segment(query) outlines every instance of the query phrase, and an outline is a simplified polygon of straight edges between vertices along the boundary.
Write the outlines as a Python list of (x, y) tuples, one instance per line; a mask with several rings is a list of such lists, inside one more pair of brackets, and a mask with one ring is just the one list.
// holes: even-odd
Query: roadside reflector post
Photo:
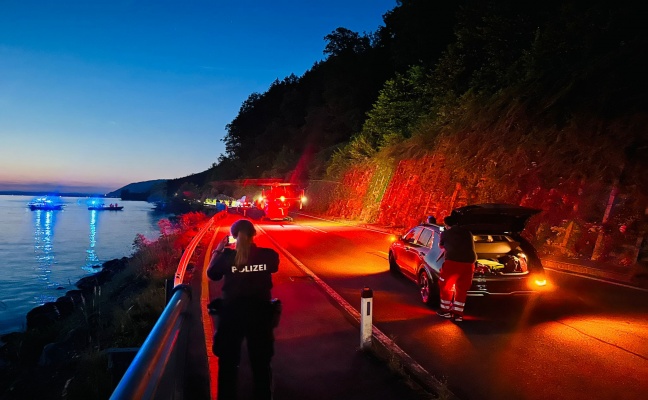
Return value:
[(366, 287), (362, 289), (361, 296), (360, 321), (360, 346), (362, 350), (371, 347), (372, 335), (372, 324), (373, 292), (370, 288)]
[(174, 281), (174, 279), (166, 279), (165, 282), (165, 304), (168, 304), (170, 300), (173, 295)]

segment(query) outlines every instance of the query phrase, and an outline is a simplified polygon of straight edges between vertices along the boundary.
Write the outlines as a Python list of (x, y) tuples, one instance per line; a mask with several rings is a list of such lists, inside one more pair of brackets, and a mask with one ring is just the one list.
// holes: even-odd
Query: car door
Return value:
[(440, 270), (444, 260), (444, 251), (439, 245), (441, 231), (434, 229), (432, 232), (432, 236), (428, 244), (429, 249), (426, 255), (426, 264), (433, 270), (438, 274)]
[(415, 257), (416, 252), (412, 251), (412, 247), (416, 246), (417, 240), (423, 228), (419, 226), (413, 228), (405, 234), (399, 242), (399, 246), (395, 250), (395, 258), (401, 269), (401, 271), (406, 273), (411, 274), (413, 269), (412, 265), (416, 262), (417, 257)]
[(411, 268), (408, 272), (409, 272), (415, 276), (417, 275), (419, 266), (424, 262), (426, 256), (430, 249), (429, 244), (433, 234), (432, 230), (428, 228), (422, 228), (420, 234), (416, 237), (409, 250), (411, 254), (411, 260), (412, 260), (410, 264)]

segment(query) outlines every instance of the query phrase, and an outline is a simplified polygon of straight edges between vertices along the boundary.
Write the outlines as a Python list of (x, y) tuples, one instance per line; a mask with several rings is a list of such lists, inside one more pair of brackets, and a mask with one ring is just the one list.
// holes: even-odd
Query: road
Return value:
[(309, 217), (299, 213), (294, 222), (255, 221), (271, 241), (300, 262), (330, 286), (348, 302), (358, 308), (360, 290), (366, 286), (374, 290), (374, 325), (384, 333), (438, 380), (446, 382), (451, 391), (462, 399), (645, 399), (648, 387), (648, 295), (645, 291), (548, 270), (547, 276), (553, 290), (542, 298), (525, 301), (519, 298), (468, 298), (465, 321), (459, 324), (437, 317), (434, 311), (420, 303), (416, 285), (404, 277), (390, 273), (388, 269), (387, 253), (391, 238), (386, 233)]

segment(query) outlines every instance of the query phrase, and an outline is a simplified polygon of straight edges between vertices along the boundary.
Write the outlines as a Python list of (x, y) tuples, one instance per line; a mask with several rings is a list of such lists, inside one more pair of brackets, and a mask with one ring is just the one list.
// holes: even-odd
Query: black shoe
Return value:
[(454, 316), (454, 322), (461, 322), (463, 321), (463, 317), (458, 315), (456, 316)]
[(445, 312), (439, 311), (438, 310), (437, 315), (443, 318), (449, 319), (452, 318), (452, 314), (449, 312)]

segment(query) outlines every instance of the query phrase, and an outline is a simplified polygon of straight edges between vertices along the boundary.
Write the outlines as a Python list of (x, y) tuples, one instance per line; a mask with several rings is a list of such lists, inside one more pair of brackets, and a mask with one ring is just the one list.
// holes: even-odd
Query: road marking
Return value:
[(301, 213), (296, 213), (294, 214), (305, 216), (311, 218), (329, 222), (333, 222), (342, 225), (358, 228), (366, 230), (383, 234), (388, 235), (392, 235), (393, 233), (383, 231), (358, 225), (341, 221), (337, 221), (323, 218), (314, 216), (312, 215)]
[(577, 332), (592, 339), (596, 340), (606, 345), (611, 346), (640, 358), (646, 360), (648, 360), (646, 356), (632, 351), (609, 341), (604, 340), (586, 332), (576, 327), (559, 320), (554, 321)]
[(579, 274), (568, 271), (559, 270), (551, 268), (544, 267), (544, 269), (554, 272), (571, 275), (573, 276), (605, 283), (622, 287), (636, 290), (648, 293), (648, 289), (643, 288), (626, 284), (620, 283), (613, 281), (603, 279), (584, 275)]
[(380, 251), (368, 251), (367, 254), (373, 255), (380, 258), (384, 260), (388, 260), (388, 255), (386, 252)]
[[(445, 396), (446, 399), (456, 399), (455, 395), (450, 392), (446, 385), (440, 382), (404, 351), (399, 346), (380, 330), (376, 326), (372, 324), (372, 336), (384, 347), (398, 358), (403, 364), (407, 364), (410, 370), (419, 378), (435, 389), (438, 394)], [(304, 273), (312, 278), (321, 289), (336, 302), (360, 325), (360, 313), (343, 298), (332, 288), (322, 280), (286, 249), (280, 245), (277, 241), (265, 232), (258, 224), (257, 227), (277, 248), (281, 252), (296, 266)]]
[(328, 233), (327, 231), (317, 228), (307, 225), (300, 225), (312, 230), (310, 231), (315, 231), (323, 233)]

